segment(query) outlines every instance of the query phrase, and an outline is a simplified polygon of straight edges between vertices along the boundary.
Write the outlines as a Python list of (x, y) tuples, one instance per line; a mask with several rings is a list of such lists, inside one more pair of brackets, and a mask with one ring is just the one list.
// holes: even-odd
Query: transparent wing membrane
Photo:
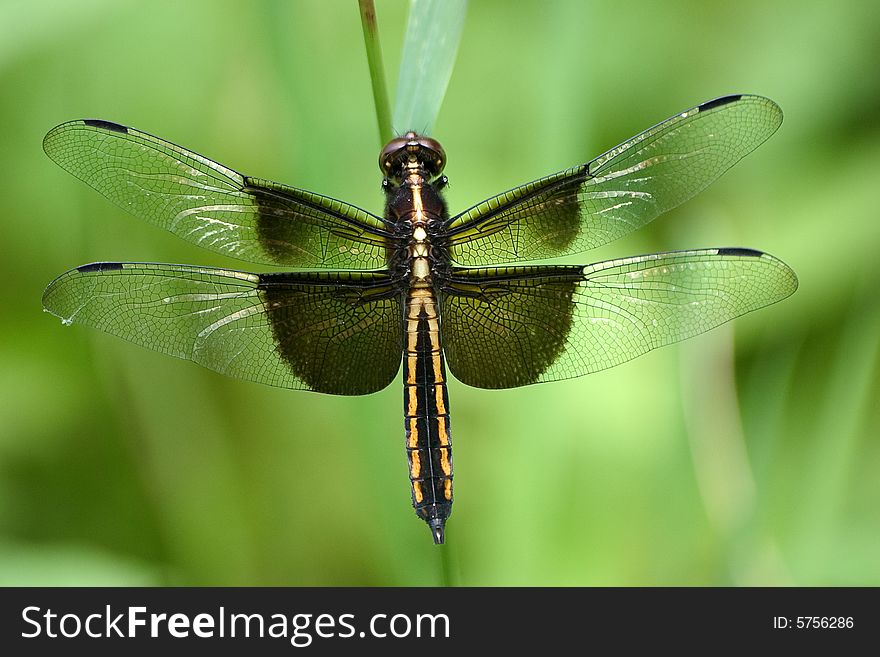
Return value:
[(346, 272), (319, 272), (260, 274), (177, 265), (125, 263), (99, 263), (68, 271), (49, 285), (42, 298), (45, 309), (61, 318), (65, 324), (85, 324), (147, 348), (198, 363), (221, 374), (269, 385), (344, 395), (366, 394), (384, 388), (396, 376), (402, 356), (401, 296), (393, 291), (388, 277), (382, 274)]
[(776, 104), (764, 97), (744, 95), (719, 98), (680, 113), (630, 139), (587, 164), (568, 169), (493, 197), (452, 218), (449, 225), (450, 254), (457, 264), (475, 266), (557, 257), (592, 249), (619, 238), (643, 226), (662, 213), (693, 197), (772, 135), (782, 122), (782, 112)]
[(389, 235), (382, 219), (361, 209), (321, 195), (246, 176), (195, 153), (135, 129), (100, 120), (76, 120), (57, 126), (44, 137), (44, 150), (57, 164), (127, 211), (194, 244), (216, 252), (252, 262), (307, 268), (375, 269), (386, 266)]
[(746, 249), (708, 249), (655, 254), (615, 260), (584, 266), (547, 266), (468, 269), (455, 271), (441, 297), (443, 320), (441, 330), (448, 364), (452, 373), (466, 384), (484, 388), (507, 388), (580, 376), (620, 364), (656, 348), (694, 336), (741, 315), (788, 297), (797, 287), (796, 275), (787, 265), (767, 254)]

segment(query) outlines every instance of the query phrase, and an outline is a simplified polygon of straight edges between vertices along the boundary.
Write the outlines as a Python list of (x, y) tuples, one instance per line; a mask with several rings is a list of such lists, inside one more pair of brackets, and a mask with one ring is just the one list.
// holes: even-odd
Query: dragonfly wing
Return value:
[(198, 154), (138, 130), (103, 120), (76, 120), (57, 126), (44, 137), (44, 150), (52, 160), (123, 209), (190, 242), (216, 252), (252, 262), (306, 268), (378, 269), (385, 266), (391, 237), (382, 219), (351, 205), (318, 194), (243, 175)]
[(508, 388), (581, 376), (620, 364), (658, 347), (681, 341), (753, 310), (777, 302), (796, 291), (797, 277), (788, 266), (768, 254), (747, 249), (707, 249), (654, 254), (614, 260), (585, 266), (561, 265), (460, 269), (450, 275), (441, 292), (442, 340), (450, 371), (464, 383), (481, 388)]
[(379, 273), (341, 272), (316, 272), (261, 274), (178, 265), (129, 263), (98, 263), (71, 270), (52, 282), (43, 295), (43, 308), (62, 318), (62, 322), (88, 325), (147, 348), (192, 361), (229, 376), (270, 385), (344, 395), (366, 394), (384, 388), (398, 372), (402, 350), (402, 304), (389, 276)]
[(680, 113), (622, 143), (591, 162), (559, 172), (493, 197), (452, 218), (448, 226), (451, 258), (459, 264), (476, 266), (565, 256), (601, 246), (646, 225), (657, 216), (693, 197), (772, 135), (782, 122), (782, 111), (773, 101), (759, 96), (741, 95), (716, 99)]

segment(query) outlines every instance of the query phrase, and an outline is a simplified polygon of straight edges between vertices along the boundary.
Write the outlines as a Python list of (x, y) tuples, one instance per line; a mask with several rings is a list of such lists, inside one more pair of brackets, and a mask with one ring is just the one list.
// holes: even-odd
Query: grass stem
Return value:
[(370, 74), (379, 133), (381, 142), (380, 147), (392, 139), (391, 114), (380, 44), (375, 8), (373, 0), (358, 0), (368, 63)]

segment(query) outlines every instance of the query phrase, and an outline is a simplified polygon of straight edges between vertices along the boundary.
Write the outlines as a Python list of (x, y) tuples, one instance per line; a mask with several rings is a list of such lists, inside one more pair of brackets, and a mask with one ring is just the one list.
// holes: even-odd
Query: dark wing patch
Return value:
[(324, 196), (259, 179), (250, 178), (202, 156), (138, 130), (99, 120), (71, 121), (52, 129), (44, 138), (44, 151), (60, 166), (127, 211), (190, 242), (219, 253), (254, 262), (306, 268), (377, 269), (386, 266), (388, 244), (393, 241), (382, 219), (361, 209)]
[(400, 297), (385, 275), (370, 275), (366, 279), (362, 274), (340, 272), (331, 278), (293, 273), (260, 275), (259, 287), (268, 315), (278, 354), (288, 363), (295, 376), (310, 389), (337, 394), (363, 394), (382, 389), (392, 380), (398, 371), (402, 352), (402, 314)]
[(84, 265), (76, 268), (76, 271), (83, 273), (117, 270), (123, 268), (123, 264), (114, 262), (100, 262)]
[(442, 339), (450, 371), (466, 384), (486, 388), (504, 388), (575, 377), (612, 367), (656, 348), (694, 336), (741, 315), (789, 296), (797, 287), (797, 277), (787, 265), (769, 255), (745, 249), (710, 249), (645, 255), (584, 266), (545, 266), (454, 270), (441, 290)]
[(82, 122), (87, 126), (124, 134), (128, 134), (128, 127), (109, 121), (97, 119), (87, 119)]
[(742, 94), (738, 95), (730, 95), (721, 97), (705, 102), (698, 106), (699, 111), (707, 111), (716, 108), (738, 101), (742, 98)]
[(381, 274), (349, 272), (312, 272), (257, 275), (243, 272), (178, 265), (123, 263), (98, 263), (67, 272), (51, 283), (43, 295), (44, 309), (62, 318), (63, 323), (88, 325), (147, 348), (192, 361), (229, 376), (270, 385), (344, 395), (373, 393), (390, 383), (399, 368), (402, 346), (402, 314), (400, 297), (389, 278)]
[(743, 95), (718, 99), (680, 113), (630, 139), (587, 164), (568, 169), (488, 199), (451, 219), (447, 230), (452, 260), (461, 265), (481, 265), (559, 257), (598, 247), (642, 227), (661, 214), (693, 197), (773, 134), (782, 122), (782, 112), (776, 104), (763, 97)]
[(760, 257), (765, 254), (760, 251), (748, 248), (734, 247), (718, 248), (717, 251), (718, 255), (725, 255), (745, 257)]
[[(257, 211), (256, 229), (261, 246), (274, 262), (288, 263), (306, 260), (337, 263), (335, 266), (345, 266), (338, 263), (369, 262), (376, 268), (384, 267), (393, 241), (389, 233), (366, 228), (367, 217), (355, 215), (349, 216), (345, 204), (323, 196), (260, 179), (244, 177), (244, 190), (251, 195)], [(296, 205), (299, 220), (291, 220), (291, 205)], [(330, 223), (327, 219), (328, 213), (336, 213), (336, 219)]]
[(564, 349), (572, 324), (573, 295), (582, 279), (582, 267), (538, 266), (532, 267), (478, 269), (459, 272), (452, 277), (453, 283), (440, 294), (442, 340), (447, 361), (454, 375), (467, 384), (483, 388), (511, 388), (535, 383), (556, 361)]

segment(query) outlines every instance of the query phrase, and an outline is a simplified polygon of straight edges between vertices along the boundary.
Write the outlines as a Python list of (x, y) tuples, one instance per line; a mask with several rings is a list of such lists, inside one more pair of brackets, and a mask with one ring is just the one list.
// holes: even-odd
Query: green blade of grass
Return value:
[(397, 88), (393, 124), (396, 130), (402, 133), (408, 130), (429, 134), (432, 130), (450, 79), (464, 24), (468, 0), (412, 0), (404, 43)]
[(373, 0), (359, 0), (359, 7), (372, 86), (380, 139), (380, 147), (392, 139), (392, 134), (390, 106), (379, 39), (375, 8)]

